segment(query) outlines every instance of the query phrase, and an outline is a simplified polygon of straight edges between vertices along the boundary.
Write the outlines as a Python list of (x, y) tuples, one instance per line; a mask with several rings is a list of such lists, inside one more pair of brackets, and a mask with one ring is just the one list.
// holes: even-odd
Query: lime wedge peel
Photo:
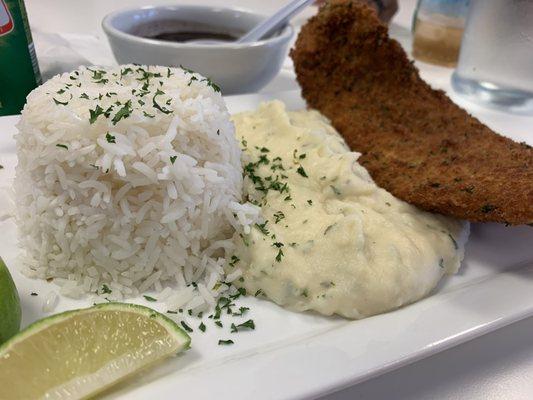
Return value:
[(0, 259), (0, 345), (19, 331), (21, 319), (21, 310), (19, 298), (16, 287), (10, 274), (10, 273), (1, 257)]
[(69, 311), (51, 316), (36, 322), (0, 346), (0, 400), (7, 399), (39, 398), (54, 399), (83, 399), (102, 391), (126, 377), (163, 359), (187, 349), (190, 345), (190, 337), (173, 321), (164, 315), (144, 306), (120, 303), (107, 303), (84, 309)]

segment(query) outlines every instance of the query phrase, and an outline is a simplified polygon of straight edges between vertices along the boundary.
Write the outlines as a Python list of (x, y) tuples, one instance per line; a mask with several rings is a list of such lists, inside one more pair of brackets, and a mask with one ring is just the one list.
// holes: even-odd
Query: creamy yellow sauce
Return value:
[(241, 268), (243, 277), (234, 283), (247, 289), (248, 293), (265, 296), (280, 305), (296, 311), (313, 310), (326, 315), (336, 314), (355, 319), (387, 311), (417, 300), (428, 294), (444, 275), (457, 272), (464, 253), (464, 244), (468, 235), (468, 224), (449, 218), (424, 212), (396, 198), (375, 184), (365, 169), (357, 163), (358, 153), (350, 152), (342, 139), (330, 125), (328, 120), (315, 111), (287, 112), (282, 102), (276, 101), (262, 104), (257, 111), (234, 115), (237, 134), (244, 150), (245, 192), (251, 202), (261, 206), (263, 221), (252, 229), (251, 233), (236, 238), (237, 251), (229, 269)]

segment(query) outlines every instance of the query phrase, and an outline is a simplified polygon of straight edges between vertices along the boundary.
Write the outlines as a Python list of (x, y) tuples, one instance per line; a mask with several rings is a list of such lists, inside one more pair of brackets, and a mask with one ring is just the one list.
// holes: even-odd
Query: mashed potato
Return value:
[(355, 319), (397, 308), (426, 296), (444, 275), (455, 273), (460, 266), (468, 233), (468, 223), (424, 212), (396, 198), (375, 184), (365, 169), (357, 163), (358, 154), (350, 151), (326, 119), (314, 111), (287, 112), (282, 103), (276, 101), (261, 105), (257, 111), (234, 115), (237, 133), (244, 150), (245, 192), (250, 200), (262, 208), (263, 222), (255, 226), (251, 233), (237, 238), (237, 250), (229, 268), (240, 268), (244, 275), (235, 283), (246, 288), (248, 293), (265, 296), (280, 305), (296, 311), (313, 310), (326, 315), (336, 314)]

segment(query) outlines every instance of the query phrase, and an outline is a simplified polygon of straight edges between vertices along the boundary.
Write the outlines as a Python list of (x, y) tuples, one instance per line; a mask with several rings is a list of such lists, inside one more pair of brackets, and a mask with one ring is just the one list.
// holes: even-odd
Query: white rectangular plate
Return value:
[[(533, 229), (529, 227), (509, 227), (493, 224), (473, 225), (471, 238), (467, 246), (466, 257), (459, 274), (446, 279), (429, 298), (396, 311), (358, 321), (322, 317), (311, 313), (300, 314), (287, 311), (265, 300), (246, 298), (241, 303), (252, 309), (245, 318), (253, 318), (257, 327), (255, 331), (232, 334), (228, 331), (231, 320), (223, 320), (224, 328), (217, 328), (211, 320), (204, 317), (208, 332), (202, 334), (197, 328), (201, 320), (189, 316), (186, 322), (196, 330), (192, 334), (192, 349), (183, 355), (174, 358), (141, 376), (122, 384), (105, 395), (109, 398), (133, 400), (151, 398), (235, 399), (239, 398), (268, 399), (291, 399), (316, 397), (361, 381), (437, 352), (533, 314)], [(58, 290), (54, 283), (27, 279), (18, 272), (16, 226), (11, 218), (0, 223), (0, 253), (13, 273), (21, 297), (24, 326), (46, 315), (42, 311), (43, 299), (49, 291)], [(533, 130), (533, 118), (519, 117), (471, 108), (480, 119), (498, 131), (504, 131), (516, 140), (528, 140), (532, 145), (533, 137), (525, 135)], [(16, 161), (15, 144), (12, 137), (18, 117), (0, 117), (0, 163), (5, 167), (0, 172), (0, 186), (11, 188)], [(283, 92), (271, 95), (247, 95), (226, 98), (230, 112), (236, 112), (255, 108), (261, 101), (277, 98), (283, 100), (291, 110), (306, 106), (297, 92)], [(93, 299), (76, 300), (61, 298), (55, 312), (92, 305)], [(165, 311), (164, 304), (134, 300), (139, 303)], [(231, 339), (236, 343), (231, 346), (217, 346), (218, 339)], [(0, 210), (9, 206), (9, 195), (1, 195)]]

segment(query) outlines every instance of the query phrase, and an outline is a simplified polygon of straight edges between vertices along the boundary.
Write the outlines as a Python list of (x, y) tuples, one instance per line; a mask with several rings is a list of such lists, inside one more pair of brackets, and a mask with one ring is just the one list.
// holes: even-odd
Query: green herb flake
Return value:
[(155, 298), (147, 295), (143, 295), (143, 296), (147, 301), (151, 302), (155, 302), (158, 300)]
[(448, 235), (452, 242), (455, 250), (457, 250), (459, 247), (457, 242), (454, 237), (450, 234), (448, 232)]
[(189, 326), (183, 321), (180, 322), (180, 323), (183, 328), (188, 332), (193, 332), (193, 329)]
[(53, 99), (54, 103), (57, 105), (68, 105), (68, 101), (62, 102), (54, 98)]
[(64, 144), (56, 144), (56, 147), (64, 148), (64, 149), (68, 150), (68, 146)]
[(313, 205), (313, 201), (309, 199), (308, 201), (307, 199), (307, 203), (310, 205)]
[(130, 116), (133, 110), (131, 104), (131, 100), (128, 100), (122, 107), (115, 115), (112, 119), (112, 123), (115, 125), (117, 123), (122, 119), (126, 118)]
[(279, 212), (274, 213), (274, 220), (275, 224), (279, 223), (281, 220), (285, 218), (285, 216), (283, 212), (281, 211), (277, 211)]
[(253, 330), (255, 329), (255, 325), (254, 321), (250, 319), (245, 322), (238, 325), (235, 325), (233, 322), (231, 325), (231, 333), (235, 333), (244, 330)]
[(217, 320), (216, 322), (215, 320), (215, 324), (221, 328), (223, 327), (223, 325), (221, 321)]
[(207, 331), (206, 330), (206, 326), (202, 321), (198, 327), (199, 330), (203, 332)]
[(214, 91), (218, 93), (222, 91), (221, 90), (220, 87), (213, 82), (210, 78), (205, 78), (200, 81), (202, 82), (206, 82), (208, 87), (211, 87)]
[(218, 341), (218, 345), (220, 346), (221, 345), (230, 345), (234, 344), (233, 340), (222, 340), (222, 339)]
[(278, 263), (281, 262), (282, 258), (284, 255), (283, 250), (280, 248), (279, 247), (278, 253), (275, 258), (275, 259)]
[(308, 176), (306, 172), (302, 166), (299, 166), (297, 170), (297, 173), (301, 175), (303, 177), (308, 178)]
[(91, 109), (89, 110), (90, 116), (89, 120), (90, 124), (93, 124), (97, 119), (100, 115), (104, 114), (104, 110), (98, 105), (97, 104), (94, 110)]
[[(150, 118), (154, 118), (156, 116), (151, 114), (150, 114), (145, 111), (143, 111), (143, 115), (146, 117)], [(139, 103), (141, 102), (140, 100)]]
[(233, 256), (232, 254), (231, 259), (229, 263), (229, 266), (233, 267), (240, 261), (239, 257), (238, 257), (234, 255)]
[(112, 292), (112, 290), (107, 286), (109, 285), (103, 284), (102, 286), (101, 293), (104, 294), (111, 294)]
[(112, 135), (108, 132), (107, 132), (105, 137), (108, 143), (116, 144), (116, 140), (115, 136)]
[(173, 155), (175, 156), (171, 156), (169, 157), (170, 159), (171, 164), (174, 164), (177, 158), (177, 155)]
[(326, 235), (327, 235), (327, 233), (337, 224), (334, 224), (330, 225), (325, 229), (323, 234)]
[(254, 226), (263, 234), (268, 236), (269, 234), (269, 232), (266, 226), (268, 222), (269, 221), (265, 221), (263, 224), (258, 224), (257, 222)]
[(172, 113), (172, 110), (165, 108), (167, 107), (161, 106), (159, 105), (156, 100), (156, 97), (161, 95), (165, 94), (164, 92), (158, 89), (157, 90), (152, 100), (152, 104), (154, 108), (164, 113), (164, 114), (168, 114)]

